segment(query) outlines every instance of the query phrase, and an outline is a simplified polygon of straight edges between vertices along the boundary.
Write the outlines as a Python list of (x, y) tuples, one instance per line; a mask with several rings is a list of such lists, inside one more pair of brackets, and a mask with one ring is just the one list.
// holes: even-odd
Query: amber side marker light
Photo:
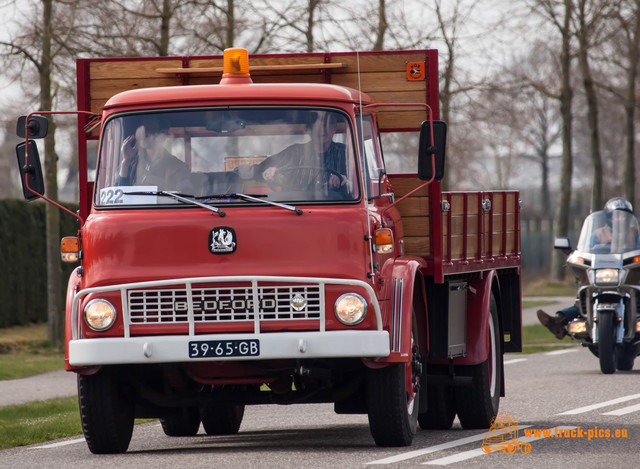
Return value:
[(79, 242), (77, 237), (64, 237), (61, 241), (61, 257), (63, 262), (71, 263), (78, 262), (80, 258)]
[(224, 51), (223, 60), (223, 71), (221, 84), (233, 84), (252, 83), (249, 71), (249, 65), (248, 52), (246, 49), (238, 48), (231, 48)]
[(375, 249), (376, 253), (381, 254), (388, 254), (393, 252), (393, 234), (390, 228), (382, 228), (377, 230), (376, 231), (374, 236), (375, 242)]

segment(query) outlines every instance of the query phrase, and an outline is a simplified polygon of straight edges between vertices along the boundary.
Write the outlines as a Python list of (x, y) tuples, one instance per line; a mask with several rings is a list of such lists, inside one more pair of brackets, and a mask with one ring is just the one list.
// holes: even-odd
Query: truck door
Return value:
[(363, 177), (369, 212), (370, 233), (373, 242), (372, 257), (373, 271), (377, 273), (384, 263), (389, 257), (399, 255), (394, 248), (396, 231), (394, 220), (390, 212), (380, 210), (393, 202), (393, 196), (388, 187), (385, 169), (381, 151), (381, 147), (374, 121), (371, 115), (364, 115), (358, 122), (358, 130), (360, 134), (360, 142), (362, 150), (361, 157), (361, 162), (363, 169)]

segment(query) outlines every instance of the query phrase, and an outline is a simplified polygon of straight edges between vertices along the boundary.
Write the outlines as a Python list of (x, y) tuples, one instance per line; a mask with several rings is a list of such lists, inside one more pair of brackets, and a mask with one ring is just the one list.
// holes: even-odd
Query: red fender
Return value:
[(489, 330), (490, 304), (493, 282), (496, 276), (495, 271), (490, 271), (485, 273), (482, 278), (477, 278), (469, 281), (469, 289), (467, 299), (467, 340), (466, 355), (463, 357), (458, 357), (454, 359), (454, 363), (458, 365), (474, 365), (484, 362), (489, 356), (491, 346)]
[[(422, 279), (421, 268), (426, 268), (426, 264), (422, 258), (395, 258), (385, 262), (381, 271), (381, 276), (383, 280), (383, 286), (381, 293), (382, 316), (385, 329), (389, 332), (391, 354), (387, 357), (383, 357), (376, 360), (378, 362), (408, 362), (411, 358), (411, 336), (414, 290), (420, 288), (419, 294), (422, 295), (424, 305), (424, 282), (417, 283), (415, 278)], [(427, 348), (426, 339), (427, 335), (424, 328), (419, 325), (427, 323), (418, 319), (419, 327), (421, 337), (425, 337), (421, 346), (423, 353)], [(417, 310), (416, 315), (421, 314)], [(422, 315), (426, 318), (424, 311)]]
[(69, 365), (69, 353), (68, 346), (69, 342), (72, 338), (71, 317), (73, 299), (75, 295), (79, 290), (82, 279), (81, 271), (81, 267), (77, 267), (70, 275), (67, 288), (66, 298), (65, 319), (65, 368), (68, 372), (75, 369)]
[(77, 267), (70, 275), (68, 283), (66, 297), (65, 320), (65, 371), (73, 371), (80, 374), (92, 374), (101, 368), (99, 367), (74, 367), (69, 364), (69, 350), (68, 346), (69, 342), (72, 338), (71, 315), (73, 299), (75, 295), (80, 289), (80, 285), (82, 280), (81, 267)]

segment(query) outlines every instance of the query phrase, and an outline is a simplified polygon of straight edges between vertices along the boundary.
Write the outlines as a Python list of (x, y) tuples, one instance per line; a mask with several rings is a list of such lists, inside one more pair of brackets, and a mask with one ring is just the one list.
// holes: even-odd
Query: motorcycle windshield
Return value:
[(577, 248), (579, 251), (596, 254), (620, 254), (638, 249), (640, 249), (640, 239), (637, 218), (632, 214), (622, 210), (615, 210), (611, 212), (603, 211), (595, 212), (589, 215), (585, 220), (583, 224)]

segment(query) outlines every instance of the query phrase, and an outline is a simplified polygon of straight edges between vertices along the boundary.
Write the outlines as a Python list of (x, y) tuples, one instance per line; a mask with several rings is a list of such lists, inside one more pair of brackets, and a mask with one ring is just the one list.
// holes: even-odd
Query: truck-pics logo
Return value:
[(531, 453), (531, 444), (519, 440), (518, 424), (518, 420), (513, 417), (507, 412), (501, 412), (494, 418), (489, 431), (483, 440), (482, 449), (483, 453), (490, 453), (496, 451), (501, 451), (504, 453), (512, 454), (519, 450), (524, 454)]
[(209, 237), (209, 250), (214, 254), (226, 254), (233, 253), (236, 249), (237, 241), (235, 232), (232, 228), (223, 226), (221, 227), (216, 227), (211, 230)]

